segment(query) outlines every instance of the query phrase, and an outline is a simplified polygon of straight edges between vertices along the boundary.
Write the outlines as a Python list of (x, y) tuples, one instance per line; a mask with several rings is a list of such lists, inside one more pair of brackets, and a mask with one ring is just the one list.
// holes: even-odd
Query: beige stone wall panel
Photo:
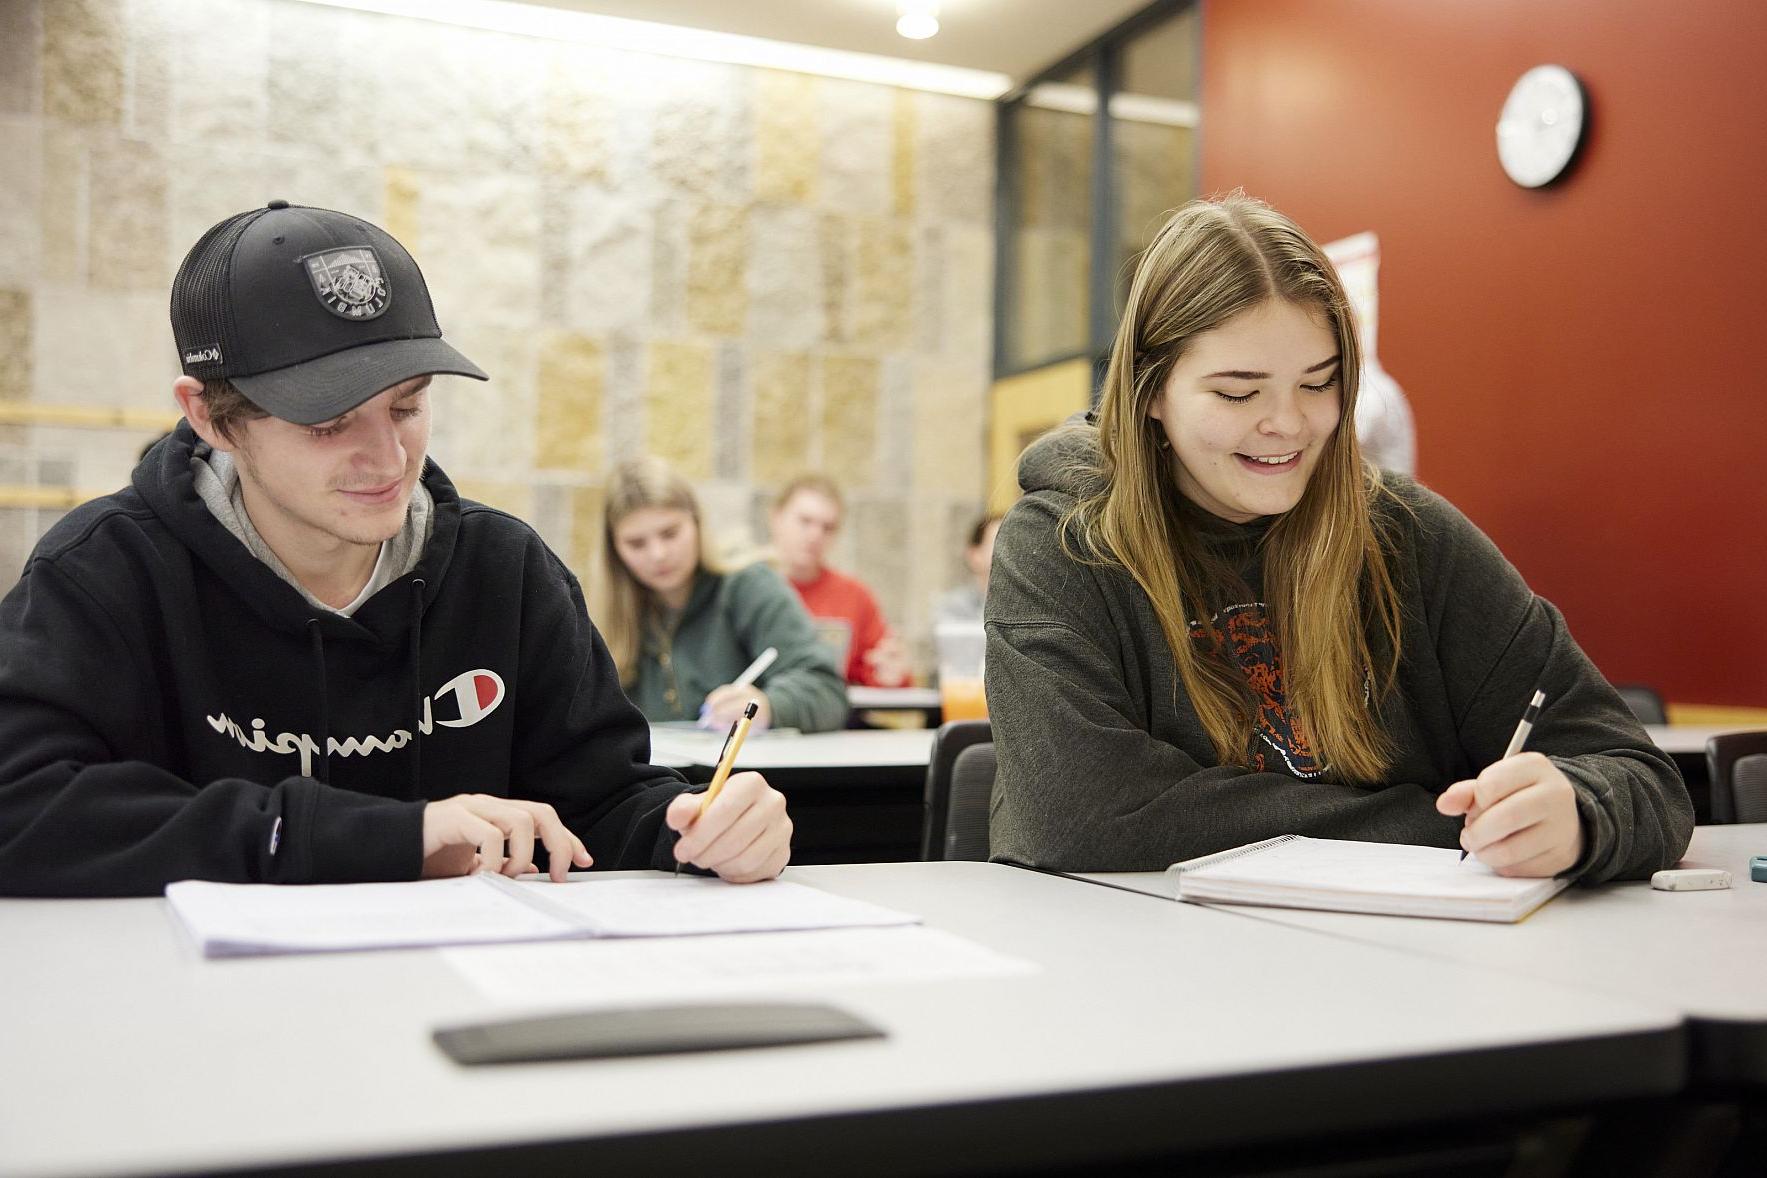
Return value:
[(269, 79), (269, 5), (223, 0), (188, 0), (176, 10), (172, 27), (171, 126), (175, 140), (198, 145), (214, 159), (233, 149), (259, 149), (267, 140)]
[(649, 452), (667, 460), (684, 476), (695, 481), (711, 477), (713, 471), (711, 434), (714, 427), (715, 379), (711, 348), (691, 341), (652, 341), (649, 350), (649, 376), (646, 394), (646, 443)]
[(88, 232), (89, 277), (93, 286), (106, 289), (168, 291), (173, 273), (167, 265), (169, 251), (166, 162), (160, 148), (127, 140), (105, 138), (94, 143), (91, 156), (90, 225)]
[(608, 182), (612, 132), (615, 124), (614, 105), (600, 84), (600, 74), (592, 68), (586, 68), (585, 56), (576, 46), (556, 45), (548, 47), (540, 104), (541, 114), (537, 164), (542, 170), (577, 181)]
[(689, 247), (686, 295), (687, 320), (692, 330), (711, 335), (741, 335), (746, 325), (748, 306), (747, 283), (749, 213), (747, 207), (710, 203), (690, 208), (687, 227)]
[(892, 219), (860, 218), (857, 222), (857, 243), (852, 306), (852, 343), (868, 351), (889, 351), (906, 347), (912, 339), (912, 300), (914, 265), (911, 231), (905, 223)]
[(914, 178), (919, 216), (961, 221), (980, 226), (992, 226), (994, 210), (994, 161), (995, 111), (992, 103), (940, 94), (917, 93), (912, 96), (915, 108), (916, 162)]
[(576, 333), (552, 331), (543, 334), (539, 363), (537, 465), (541, 470), (559, 470), (587, 476), (598, 475), (602, 464), (601, 408), (606, 376), (606, 356), (600, 340)]
[(852, 214), (882, 215), (893, 211), (894, 201), (891, 166), (893, 159), (892, 136), (895, 124), (892, 89), (880, 85), (820, 77), (816, 82), (821, 158), (818, 199), (822, 207)]
[(869, 488), (876, 478), (874, 459), (880, 385), (880, 366), (878, 360), (862, 357), (827, 355), (822, 362), (821, 428), (824, 466), (845, 488)]
[(857, 249), (858, 231), (855, 219), (838, 213), (823, 213), (819, 221), (819, 253), (821, 266), (824, 337), (830, 344), (848, 344), (854, 338), (851, 312), (853, 276), (857, 266)]
[(669, 198), (659, 201), (650, 213), (652, 262), (648, 330), (655, 335), (674, 336), (686, 334), (688, 328), (689, 270), (692, 252), (691, 233), (693, 228), (689, 201)]
[(452, 477), (509, 482), (529, 478), (536, 465), (536, 429), (539, 418), (537, 386), (538, 342), (532, 331), (488, 328), (470, 321), (451, 321), (446, 303), (437, 303), (445, 338), (490, 375), (488, 383), (456, 376), (437, 376), (431, 388), (430, 400), (433, 408), (431, 452)]
[(823, 252), (827, 241), (817, 214), (805, 205), (758, 205), (749, 217), (747, 337), (773, 349), (808, 349), (821, 345), (829, 335), (829, 309), (825, 296), (829, 269)]
[[(43, 88), (42, 51), (44, 40), (41, 0), (8, 0), (0, 5), (0, 115), (34, 115), (40, 113)], [(4, 570), (0, 570), (0, 583), (4, 583)]]
[(811, 425), (816, 418), (812, 395), (812, 359), (807, 353), (757, 351), (753, 356), (754, 440), (753, 477), (765, 489), (774, 491), (810, 464)]
[(163, 142), (172, 138), (173, 66), (176, 52), (174, 30), (178, 14), (162, 0), (127, 0), (122, 127), (124, 136), (148, 142)]
[(681, 195), (709, 202), (746, 203), (753, 197), (752, 164), (753, 117), (749, 89), (738, 67), (691, 61), (670, 61), (658, 58), (657, 75), (645, 87), (658, 97), (653, 132), (651, 165), (656, 179)]
[(939, 297), (941, 328), (938, 351), (954, 363), (971, 365), (987, 378), (991, 371), (993, 344), (994, 234), (989, 226), (954, 222), (943, 227), (940, 243), (942, 289)]
[(394, 39), (404, 32), (410, 22), (358, 13), (330, 11), (299, 3), (274, 5), (270, 11), (267, 82), (267, 140), (281, 150), (320, 157), (332, 164), (379, 165), (383, 155), (380, 76)]
[(570, 219), (565, 242), (568, 289), (563, 326), (587, 332), (624, 331), (641, 334), (647, 331), (653, 269), (652, 219), (648, 208), (633, 194), (585, 184), (570, 195)]
[(540, 317), (540, 196), (537, 176), (489, 172), (426, 177), (418, 207), (420, 227), (417, 246), (408, 246), (422, 267), (443, 329), (468, 321), (479, 327), (518, 331), (531, 329)]
[[(165, 292), (113, 292), (80, 285), (44, 283), (33, 290), (32, 347), (36, 401), (53, 404), (170, 409), (170, 386), (178, 371), (171, 337)], [(103, 482), (109, 484), (129, 468), (124, 467)], [(96, 436), (109, 431), (86, 431)]]
[(791, 203), (810, 203), (818, 198), (819, 153), (811, 149), (818, 141), (816, 79), (805, 74), (763, 69), (754, 71), (755, 153), (755, 184), (758, 200)]
[(969, 369), (931, 361), (917, 361), (913, 369), (914, 424), (913, 485), (916, 493), (960, 496), (979, 502), (983, 480), (984, 429), (983, 400), (986, 388)]
[(86, 244), (89, 183), (88, 150), (84, 136), (62, 125), (50, 123), (43, 126), (41, 195), (39, 204), (41, 232), (41, 279), (49, 281), (86, 281)]
[(21, 287), (40, 280), (42, 263), (41, 205), (44, 185), (43, 166), (43, 137), (37, 121), (19, 117), (0, 116), (0, 160), (4, 161), (6, 180), (0, 188), (0, 287)]
[(125, 31), (122, 0), (53, 0), (43, 8), (42, 109), (46, 117), (73, 123), (118, 126), (122, 119), (124, 83)]
[(29, 400), (34, 390), (33, 367), (33, 319), (31, 293), (16, 289), (0, 289), (0, 400)]

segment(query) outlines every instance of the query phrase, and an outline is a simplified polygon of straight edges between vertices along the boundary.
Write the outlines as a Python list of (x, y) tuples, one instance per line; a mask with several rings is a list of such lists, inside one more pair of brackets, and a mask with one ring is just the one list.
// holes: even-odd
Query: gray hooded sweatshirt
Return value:
[(990, 828), (993, 857), (1062, 870), (1145, 870), (1281, 834), (1456, 847), (1463, 819), (1437, 814), (1434, 797), (1499, 759), (1536, 687), (1547, 697), (1527, 747), (1547, 754), (1572, 782), (1585, 836), (1584, 854), (1566, 874), (1585, 882), (1647, 875), (1680, 859), (1692, 834), (1693, 810), (1682, 779), (1571, 637), (1560, 612), (1530, 589), (1487, 537), (1447, 501), (1400, 474), (1382, 476), (1410, 512), (1384, 504), (1397, 538), (1394, 571), (1402, 602), (1401, 662), (1394, 690), (1370, 701), (1396, 750), (1396, 761), (1379, 785), (1347, 784), (1314, 759), (1285, 708), (1282, 663), (1262, 606), (1259, 546), (1270, 519), (1238, 527), (1194, 511), (1189, 518), (1216, 550), (1243, 556), (1247, 599), (1225, 601), (1211, 620), (1260, 704), (1245, 766), (1221, 764), (1189, 701), (1149, 599), (1122, 567), (1078, 562), (1062, 552), (1058, 521), (1086, 487), (1072, 460), (1096, 459), (1097, 431), (1078, 421), (1031, 447), (1020, 461), (1019, 480), (1027, 495), (1010, 511), (997, 537), (987, 605), (987, 689), (999, 763)]

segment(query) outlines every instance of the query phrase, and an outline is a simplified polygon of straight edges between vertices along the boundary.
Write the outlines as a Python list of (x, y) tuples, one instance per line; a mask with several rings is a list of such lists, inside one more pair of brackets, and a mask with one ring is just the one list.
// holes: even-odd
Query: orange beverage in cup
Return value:
[(981, 622), (945, 622), (935, 626), (935, 643), (937, 648), (943, 722), (987, 719), (988, 712), (984, 689), (985, 635)]
[(959, 676), (946, 676), (941, 678), (940, 687), (942, 715), (943, 722), (988, 719), (988, 711), (983, 679), (979, 677)]

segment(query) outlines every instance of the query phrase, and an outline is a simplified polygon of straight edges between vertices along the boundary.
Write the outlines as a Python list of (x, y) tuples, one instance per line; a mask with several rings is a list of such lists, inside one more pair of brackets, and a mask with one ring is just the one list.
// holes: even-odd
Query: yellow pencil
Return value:
[(750, 701), (741, 718), (733, 723), (731, 732), (717, 762), (713, 777), (699, 807), (699, 814), (703, 815), (722, 788), (732, 769), (737, 756), (758, 709), (758, 703)]

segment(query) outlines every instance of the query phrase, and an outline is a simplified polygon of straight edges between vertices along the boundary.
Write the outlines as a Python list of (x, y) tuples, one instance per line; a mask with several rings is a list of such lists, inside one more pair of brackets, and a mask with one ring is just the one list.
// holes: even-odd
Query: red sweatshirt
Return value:
[(843, 621), (850, 629), (845, 676), (848, 682), (855, 685), (893, 687), (906, 685), (906, 678), (885, 682), (876, 679), (865, 657), (889, 632), (880, 608), (871, 592), (861, 581), (825, 568), (818, 577), (808, 582), (790, 581), (813, 618)]

